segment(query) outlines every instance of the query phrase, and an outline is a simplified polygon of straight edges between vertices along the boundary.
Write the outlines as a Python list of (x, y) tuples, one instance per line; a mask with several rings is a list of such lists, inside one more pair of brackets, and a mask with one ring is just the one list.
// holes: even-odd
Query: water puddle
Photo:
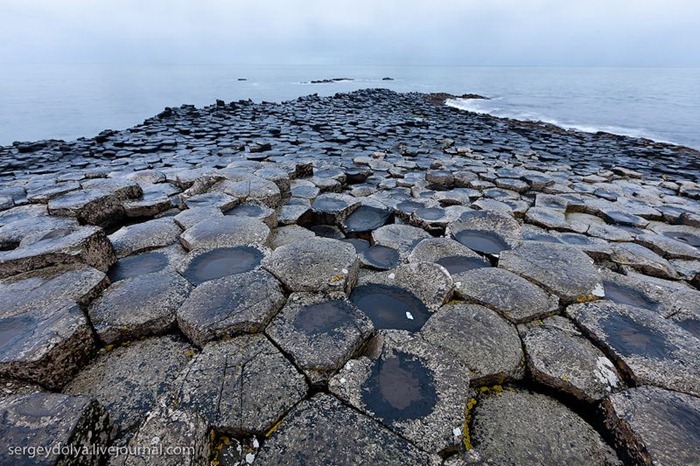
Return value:
[(687, 244), (696, 248), (700, 248), (700, 237), (686, 232), (681, 232), (667, 231), (662, 234), (667, 237)]
[(395, 351), (393, 355), (386, 358), (377, 360), (372, 366), (370, 375), (363, 385), (362, 390), (362, 399), (367, 408), (384, 421), (388, 423), (418, 419), (428, 416), (436, 406), (437, 400), (434, 378), (432, 371), (426, 367), (420, 359), (400, 351)]
[(375, 269), (382, 270), (389, 270), (399, 265), (400, 261), (400, 256), (398, 251), (392, 248), (380, 245), (375, 245), (368, 248), (361, 253), (363, 264)]
[(454, 236), (456, 240), (474, 251), (484, 254), (498, 254), (502, 251), (512, 249), (500, 235), (492, 232), (480, 230), (462, 230), (455, 234)]
[(37, 325), (35, 318), (28, 315), (21, 315), (7, 318), (0, 319), (0, 349), (5, 350), (5, 348), (9, 349), (16, 342), (34, 330)]
[(444, 257), (436, 261), (436, 263), (444, 267), (452, 275), (472, 270), (491, 266), (490, 263), (480, 258), (464, 256), (447, 256), (449, 257)]
[(112, 266), (108, 272), (108, 276), (112, 282), (117, 282), (129, 278), (145, 274), (157, 272), (161, 271), (167, 267), (169, 262), (167, 256), (161, 252), (152, 252), (126, 257), (121, 259)]
[(193, 258), (189, 265), (182, 275), (193, 284), (197, 285), (207, 281), (251, 271), (259, 266), (263, 258), (263, 253), (259, 250), (255, 248), (247, 246), (237, 246), (239, 247), (214, 249), (203, 253)]
[(395, 286), (376, 284), (369, 284), (356, 287), (350, 296), (350, 300), (371, 319), (377, 329), (393, 329), (408, 330), (414, 332), (420, 330), (431, 315), (425, 304), (412, 293), (404, 289)]
[(225, 212), (224, 215), (231, 216), (240, 216), (257, 218), (265, 213), (265, 208), (259, 205), (255, 204), (241, 204)]
[(618, 352), (624, 356), (642, 356), (650, 358), (666, 359), (671, 357), (671, 352), (678, 348), (669, 342), (661, 331), (645, 326), (634, 320), (629, 316), (617, 314), (611, 314), (602, 322), (602, 326), (607, 336), (609, 342), (615, 349)]
[(605, 293), (605, 298), (616, 303), (628, 305), (635, 307), (656, 311), (658, 308), (658, 304), (652, 300), (645, 294), (628, 286), (620, 285), (612, 281), (604, 280), (603, 282)]
[(344, 327), (353, 326), (352, 309), (347, 301), (339, 300), (327, 301), (303, 307), (296, 316), (293, 322), (294, 327), (308, 335), (312, 335), (325, 334), (333, 336), (342, 336), (337, 330)]
[(356, 233), (369, 232), (379, 228), (390, 222), (392, 214), (386, 210), (369, 206), (361, 206), (351, 213), (344, 222), (345, 231), (349, 233)]

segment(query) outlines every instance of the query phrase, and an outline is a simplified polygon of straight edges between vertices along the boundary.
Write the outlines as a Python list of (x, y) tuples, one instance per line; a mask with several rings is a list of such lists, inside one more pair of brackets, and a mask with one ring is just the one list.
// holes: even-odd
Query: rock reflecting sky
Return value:
[(0, 0), (0, 63), (142, 63), (357, 64), (566, 65), (700, 65), (700, 0), (687, 0), (302, 0)]

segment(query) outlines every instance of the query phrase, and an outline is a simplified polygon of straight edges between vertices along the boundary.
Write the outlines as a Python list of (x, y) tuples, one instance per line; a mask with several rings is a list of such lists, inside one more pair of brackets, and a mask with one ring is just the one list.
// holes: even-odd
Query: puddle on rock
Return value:
[(368, 378), (364, 383), (362, 389), (362, 399), (366, 407), (378, 417), (388, 423), (400, 421), (408, 421), (425, 417), (431, 414), (437, 403), (437, 395), (435, 387), (434, 375), (430, 369), (426, 367), (420, 359), (400, 351), (395, 351), (393, 355), (386, 358), (376, 360), (371, 368), (371, 372)]
[(668, 341), (664, 334), (660, 331), (643, 325), (626, 315), (615, 314), (611, 314), (602, 322), (602, 326), (607, 336), (609, 342), (617, 352), (624, 356), (641, 356), (649, 358), (667, 359), (671, 356), (671, 352), (678, 348)]
[(419, 218), (428, 221), (436, 221), (445, 218), (445, 213), (444, 209), (435, 207), (424, 208), (416, 209), (414, 213)]
[(700, 237), (689, 233), (683, 232), (667, 231), (662, 234), (667, 237), (687, 244), (696, 248), (700, 248)]
[(229, 216), (240, 216), (257, 218), (265, 212), (265, 210), (262, 206), (254, 204), (241, 204), (225, 212), (224, 215)]
[(122, 280), (149, 273), (159, 272), (166, 268), (169, 262), (167, 256), (161, 252), (150, 252), (126, 257), (119, 260), (109, 269), (108, 276), (112, 282), (116, 282)]
[(240, 246), (231, 248), (220, 248), (211, 250), (194, 257), (183, 274), (192, 284), (197, 285), (207, 281), (251, 271), (259, 266), (263, 258), (263, 253), (258, 249), (248, 246)]
[(419, 209), (425, 208), (425, 204), (420, 202), (408, 200), (398, 203), (396, 207), (401, 212), (409, 214), (414, 212)]
[(431, 315), (425, 304), (412, 293), (402, 288), (394, 286), (377, 284), (367, 284), (356, 287), (350, 295), (350, 300), (371, 319), (377, 329), (393, 329), (408, 330), (414, 332), (420, 330)]
[(314, 232), (316, 236), (325, 238), (338, 239), (345, 239), (345, 237), (341, 231), (336, 227), (332, 225), (315, 225), (307, 228)]
[(593, 243), (589, 238), (584, 235), (573, 233), (565, 233), (559, 236), (562, 241), (568, 244), (575, 245), (588, 245)]
[(21, 339), (35, 329), (37, 325), (36, 321), (32, 316), (26, 315), (20, 315), (1, 319), (0, 320), (0, 349), (10, 348), (16, 341)]
[(293, 324), (296, 329), (310, 335), (326, 334), (340, 336), (338, 329), (344, 327), (353, 325), (352, 313), (352, 309), (347, 301), (339, 300), (330, 301), (314, 304), (303, 307), (297, 314), (294, 320)]
[(347, 201), (340, 199), (331, 198), (327, 197), (317, 198), (313, 203), (312, 208), (317, 211), (326, 212), (338, 212), (348, 208), (349, 205)]
[(378, 245), (374, 245), (361, 252), (363, 263), (368, 266), (380, 270), (389, 270), (399, 265), (400, 261), (400, 256), (397, 250), (386, 246)]
[(491, 266), (490, 263), (480, 258), (464, 256), (449, 256), (438, 259), (436, 263), (444, 267), (452, 275), (472, 270)]
[(492, 232), (480, 230), (463, 230), (454, 235), (456, 240), (465, 246), (477, 252), (484, 254), (497, 254), (505, 250), (511, 249), (510, 247), (500, 235)]
[(369, 241), (363, 239), (355, 238), (350, 238), (342, 240), (342, 241), (353, 245), (355, 249), (356, 253), (360, 254), (361, 253), (370, 247), (370, 245)]
[(604, 280), (603, 282), (605, 293), (605, 298), (616, 303), (628, 305), (635, 307), (656, 311), (658, 308), (658, 304), (652, 300), (645, 294), (628, 286), (620, 285), (612, 281)]
[(355, 233), (370, 232), (383, 226), (391, 221), (392, 213), (386, 210), (370, 206), (361, 206), (345, 219), (344, 223), (345, 231), (349, 233)]

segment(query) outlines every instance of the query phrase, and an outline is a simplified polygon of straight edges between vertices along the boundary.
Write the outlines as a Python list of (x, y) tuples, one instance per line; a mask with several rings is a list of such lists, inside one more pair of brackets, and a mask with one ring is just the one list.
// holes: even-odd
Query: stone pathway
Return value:
[[(220, 102), (205, 108), (168, 108), (136, 127), (72, 141), (39, 141), (0, 148), (0, 464), (218, 465), (257, 464), (537, 465), (700, 464), (700, 154), (690, 149), (602, 133), (592, 134), (462, 112), (432, 102), (423, 95), (367, 90), (325, 98), (311, 96), (284, 103)], [(39, 463), (32, 463), (28, 448), (58, 444), (69, 447), (132, 447), (122, 454), (50, 451)], [(158, 449), (188, 447), (176, 452)]]

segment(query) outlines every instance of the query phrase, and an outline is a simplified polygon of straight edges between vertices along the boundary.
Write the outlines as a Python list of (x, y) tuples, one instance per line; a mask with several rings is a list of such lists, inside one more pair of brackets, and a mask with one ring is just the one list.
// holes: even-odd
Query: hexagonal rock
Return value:
[(670, 263), (665, 259), (648, 249), (640, 245), (633, 243), (619, 243), (612, 246), (612, 251), (611, 260), (619, 265), (628, 266), (635, 270), (645, 274), (662, 278), (675, 279), (679, 277)]
[(136, 342), (110, 350), (103, 350), (93, 362), (79, 373), (62, 391), (67, 394), (88, 396), (97, 399), (106, 409), (121, 434), (135, 430), (141, 422), (149, 410), (155, 406), (158, 397), (174, 388), (174, 382), (179, 372), (190, 360), (191, 346), (167, 336)]
[(238, 216), (258, 219), (267, 225), (270, 229), (274, 229), (278, 224), (278, 214), (276, 209), (273, 209), (263, 204), (257, 203), (243, 203), (225, 212), (225, 216)]
[(616, 455), (595, 430), (581, 418), (560, 402), (540, 394), (508, 390), (481, 398), (471, 412), (473, 423), (471, 430), (471, 439), (474, 447), (485, 464), (542, 465), (577, 464), (614, 465), (620, 464)]
[(602, 405), (605, 416), (605, 427), (614, 434), (616, 446), (623, 457), (631, 464), (649, 465), (656, 464), (684, 466), (697, 463), (700, 453), (700, 400), (695, 397), (654, 387), (642, 386), (611, 395)]
[(173, 217), (173, 221), (181, 228), (185, 230), (190, 228), (203, 221), (209, 221), (218, 218), (222, 218), (224, 215), (220, 209), (216, 207), (199, 207), (192, 209), (188, 209), (181, 212)]
[(521, 379), (524, 375), (523, 352), (521, 342), (515, 327), (490, 310), (478, 305), (457, 304), (444, 306), (430, 318), (421, 331), (423, 338), (434, 345), (447, 351), (469, 368), (469, 373), (472, 385), (477, 386), (495, 383), (500, 384), (507, 380)]
[(620, 386), (620, 378), (614, 365), (603, 353), (586, 339), (571, 321), (558, 315), (542, 321), (520, 326), (519, 330), (525, 348), (528, 367), (534, 379), (543, 384), (587, 402), (594, 402), (608, 396), (612, 391)]
[(364, 233), (369, 233), (393, 221), (393, 215), (391, 211), (383, 207), (372, 205), (361, 205), (356, 209), (341, 222), (341, 227), (345, 233), (358, 235)]
[(415, 246), (422, 240), (433, 237), (429, 233), (420, 228), (407, 225), (394, 224), (390, 224), (377, 229), (372, 232), (372, 239), (374, 244), (390, 247), (398, 250), (402, 257), (407, 257)]
[(176, 267), (177, 271), (195, 286), (210, 280), (252, 271), (260, 268), (262, 261), (269, 252), (266, 248), (250, 245), (228, 248), (221, 248), (206, 250), (196, 250), (189, 253)]
[(234, 182), (228, 181), (221, 182), (221, 186), (214, 185), (213, 189), (220, 190), (236, 198), (241, 202), (260, 202), (272, 208), (278, 207), (281, 202), (281, 193), (279, 187), (273, 182), (259, 177), (251, 176), (243, 180)]
[(326, 382), (341, 366), (361, 348), (372, 333), (374, 328), (370, 319), (350, 302), (343, 293), (323, 294), (293, 293), (280, 313), (275, 317), (266, 330), (266, 334), (306, 373), (312, 383)]
[(62, 217), (53, 217), (46, 215), (15, 221), (0, 227), (0, 246), (3, 250), (16, 248), (23, 243), (26, 244), (32, 238), (40, 238), (45, 236), (55, 230), (60, 231), (68, 231), (77, 229), (79, 225), (75, 219)]
[(603, 296), (604, 292), (600, 277), (593, 265), (593, 261), (584, 253), (575, 247), (550, 243), (526, 241), (511, 251), (504, 251), (499, 260), (499, 267), (509, 270), (541, 286), (560, 297), (565, 302), (580, 302), (595, 299)]
[(118, 258), (152, 249), (169, 246), (177, 242), (181, 232), (180, 228), (175, 224), (171, 218), (165, 217), (123, 227), (109, 236)]
[[(564, 211), (555, 208), (541, 207), (535, 206), (528, 209), (524, 220), (529, 223), (543, 228), (552, 230), (569, 231), (573, 230), (572, 226), (567, 221)], [(585, 227), (583, 231), (587, 230)]]
[(558, 309), (559, 299), (531, 282), (507, 270), (499, 268), (482, 268), (453, 275), (456, 289), (456, 294), (465, 300), (486, 306), (496, 311), (504, 317), (514, 323), (522, 323), (556, 313)]
[(73, 217), (77, 218), (79, 222), (84, 224), (101, 225), (111, 223), (124, 215), (124, 210), (121, 203), (124, 200), (112, 192), (101, 189), (83, 189), (66, 193), (51, 199), (48, 204), (48, 210), (51, 215), (60, 216)]
[(166, 270), (175, 270), (176, 265), (186, 256), (186, 251), (177, 243), (169, 247), (156, 249), (125, 257), (120, 259), (112, 266), (108, 272), (108, 276), (113, 283), (122, 280), (145, 274), (159, 272)]
[(692, 245), (668, 236), (660, 234), (643, 234), (636, 237), (635, 241), (640, 244), (650, 249), (668, 259), (700, 259), (700, 250)]
[(2, 333), (0, 360), (0, 377), (9, 377), (38, 383), (53, 389), (62, 387), (91, 354), (95, 345), (91, 328), (78, 304), (63, 300), (51, 304), (43, 303), (26, 312), (18, 314), (4, 314), (0, 320), (0, 326)]
[(573, 319), (586, 335), (602, 348), (624, 373), (638, 384), (650, 384), (700, 396), (700, 354), (697, 350), (700, 346), (700, 340), (671, 321), (662, 318), (655, 312), (606, 301), (569, 306), (566, 310), (567, 315)]
[(519, 222), (509, 215), (488, 211), (473, 211), (462, 214), (459, 221), (451, 223), (448, 228), (449, 233), (454, 239), (473, 250), (483, 254), (499, 255), (503, 251), (509, 250), (516, 246), (522, 239), (522, 231)]
[(360, 201), (358, 198), (346, 194), (330, 193), (320, 195), (313, 201), (311, 211), (299, 218), (298, 223), (303, 226), (320, 224), (339, 225), (353, 210), (357, 208)]
[(377, 422), (344, 405), (334, 397), (327, 394), (320, 393), (296, 406), (264, 444), (254, 463), (264, 465), (296, 465), (302, 463), (309, 466), (321, 466), (330, 464), (357, 465), (371, 464), (393, 466), (401, 466), (415, 464), (437, 466), (442, 462), (438, 456), (430, 456)]
[(423, 262), (432, 262), (443, 266), (453, 276), (461, 272), (478, 268), (490, 267), (491, 264), (484, 258), (460, 243), (450, 238), (429, 238), (421, 241), (415, 246), (408, 257), (408, 261), (412, 263)]
[(359, 265), (355, 249), (351, 244), (328, 238), (311, 238), (278, 248), (263, 260), (262, 266), (274, 275), (292, 292), (309, 292), (344, 291), (348, 293), (357, 281)]
[(96, 300), (89, 306), (88, 313), (99, 338), (107, 344), (164, 333), (174, 326), (176, 319), (176, 312), (188, 296), (192, 286), (176, 272), (166, 271), (138, 276), (117, 282), (111, 286)]
[(401, 265), (391, 270), (367, 275), (361, 278), (357, 285), (375, 284), (397, 287), (409, 290), (417, 297), (427, 305), (429, 309), (435, 310), (451, 299), (454, 286), (452, 278), (443, 267), (433, 263), (424, 262)]
[(190, 196), (180, 195), (180, 207), (190, 209), (210, 207), (214, 207), (224, 211), (228, 210), (234, 207), (239, 203), (238, 199), (221, 192), (207, 192)]
[(0, 279), (28, 271), (57, 265), (86, 264), (104, 272), (117, 260), (112, 245), (101, 228), (91, 226), (81, 228), (70, 233), (65, 236), (54, 236), (50, 233), (33, 244), (18, 248), (0, 255)]
[(225, 277), (203, 283), (193, 291), (177, 312), (178, 325), (186, 336), (197, 345), (202, 346), (208, 341), (238, 334), (260, 332), (277, 313), (286, 301), (282, 285), (271, 274), (263, 270), (249, 272)]
[(384, 331), (381, 352), (375, 360), (364, 357), (348, 361), (344, 367), (329, 383), (330, 391), (344, 401), (379, 421), (390, 429), (426, 451), (438, 452), (459, 445), (462, 439), (463, 413), (468, 397), (469, 380), (467, 367), (459, 360), (446, 356), (445, 352), (422, 339), (402, 331)]
[(183, 232), (180, 237), (181, 243), (188, 251), (232, 247), (253, 244), (267, 244), (271, 229), (261, 221), (254, 218), (238, 216), (225, 216), (223, 217), (201, 222)]
[(269, 242), (272, 249), (276, 249), (282, 246), (295, 243), (299, 241), (315, 237), (314, 232), (297, 225), (287, 225), (272, 230)]
[[(110, 443), (111, 426), (107, 412), (96, 401), (89, 398), (49, 393), (34, 393), (23, 395), (15, 395), (0, 401), (0, 464), (13, 465), (62, 465), (66, 464), (95, 465), (105, 464), (107, 453), (83, 454), (83, 451), (91, 452), (102, 448), (106, 450)], [(39, 447), (49, 450), (45, 453), (38, 453), (33, 458), (20, 449), (30, 447), (36, 452)], [(59, 451), (63, 448), (74, 449), (68, 454), (64, 455)], [(61, 446), (54, 451), (50, 450), (57, 445)]]
[[(122, 466), (141, 466), (145, 465), (162, 466), (170, 466), (176, 464), (180, 466), (199, 466), (208, 464), (210, 456), (210, 434), (209, 427), (203, 416), (193, 412), (188, 412), (177, 408), (172, 405), (168, 396), (162, 396), (157, 403), (157, 407), (150, 411), (144, 422), (128, 443), (129, 449), (129, 456), (113, 458), (113, 463)], [(185, 449), (169, 454), (168, 449), (174, 447), (188, 447)], [(149, 454), (153, 449), (161, 449), (167, 453), (160, 455)]]
[(264, 434), (278, 422), (287, 411), (307, 394), (307, 385), (305, 379), (279, 351), (263, 335), (247, 335), (230, 340), (208, 344), (190, 364), (183, 374), (176, 397), (180, 409), (198, 413), (205, 418), (209, 426), (220, 432), (233, 435)]

